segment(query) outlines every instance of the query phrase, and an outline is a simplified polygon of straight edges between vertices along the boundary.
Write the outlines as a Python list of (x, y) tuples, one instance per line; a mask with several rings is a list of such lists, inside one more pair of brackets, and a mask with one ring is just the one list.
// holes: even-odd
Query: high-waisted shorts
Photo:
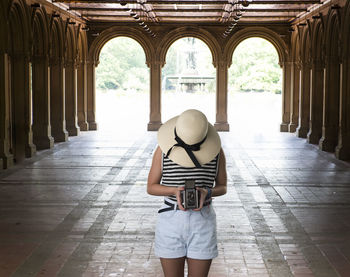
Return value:
[[(174, 209), (166, 212), (159, 213), (156, 226), (155, 239), (155, 255), (162, 258), (175, 258), (186, 257), (194, 259), (199, 259), (203, 260), (212, 259), (218, 256), (216, 226), (216, 215), (212, 205), (205, 206), (199, 211), (188, 210), (184, 211), (176, 209), (176, 202), (167, 198), (166, 201), (174, 204)], [(164, 204), (160, 209), (169, 208), (169, 205)]]

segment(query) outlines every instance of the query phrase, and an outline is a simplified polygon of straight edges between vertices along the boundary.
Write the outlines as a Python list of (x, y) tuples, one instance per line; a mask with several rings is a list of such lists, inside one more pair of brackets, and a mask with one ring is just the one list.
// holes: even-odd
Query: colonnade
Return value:
[(231, 65), (233, 52), (239, 43), (248, 37), (261, 37), (272, 43), (277, 50), (283, 78), (282, 87), (282, 97), (281, 132), (295, 132), (297, 136), (307, 139), (308, 143), (319, 144), (320, 150), (334, 152), (339, 159), (350, 160), (350, 2), (342, 0), (332, 3), (310, 13), (291, 26), (237, 26), (230, 37), (225, 39), (218, 36), (226, 26), (185, 25), (157, 26), (157, 38), (151, 38), (134, 24), (95, 25), (89, 22), (90, 32), (85, 27), (88, 23), (45, 1), (35, 1), (41, 3), (40, 8), (31, 0), (6, 0), (0, 2), (0, 161), (0, 168), (8, 168), (15, 162), (20, 162), (26, 157), (32, 157), (37, 150), (52, 148), (55, 142), (67, 141), (69, 136), (77, 136), (82, 131), (97, 130), (96, 113), (95, 70), (98, 65), (100, 51), (106, 42), (117, 36), (125, 36), (135, 39), (144, 48), (147, 64), (150, 69), (150, 101), (144, 105), (150, 105), (150, 114), (148, 130), (156, 130), (162, 125), (161, 106), (161, 73), (166, 60), (166, 53), (173, 42), (182, 37), (195, 37), (207, 44), (212, 54), (213, 64), (216, 69), (216, 129), (228, 132), (229, 126), (227, 119), (228, 70)]
[(337, 3), (329, 2), (322, 10), (316, 9), (307, 17), (293, 26), (294, 30), (291, 36), (291, 53), (290, 58), (292, 70), (291, 79), (291, 88), (292, 93), (290, 103), (291, 109), (289, 129), (290, 133), (296, 131), (297, 137), (306, 138), (309, 143), (318, 144), (321, 150), (335, 153), (337, 158), (344, 160), (350, 160), (350, 88), (349, 84), (350, 74), (349, 68), (350, 54), (350, 3), (346, 1), (338, 1)]

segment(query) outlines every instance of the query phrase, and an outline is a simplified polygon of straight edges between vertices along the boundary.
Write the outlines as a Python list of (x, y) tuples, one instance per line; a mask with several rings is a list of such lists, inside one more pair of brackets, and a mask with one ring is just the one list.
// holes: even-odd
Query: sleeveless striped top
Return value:
[[(215, 179), (217, 175), (219, 154), (211, 161), (209, 163), (205, 164), (200, 168), (193, 167), (189, 168), (180, 166), (167, 157), (163, 152), (162, 155), (162, 175), (161, 184), (167, 186), (185, 186), (185, 180), (195, 180), (195, 185), (203, 187), (214, 187)], [(176, 201), (176, 197), (177, 196), (173, 195), (167, 197), (170, 199)]]

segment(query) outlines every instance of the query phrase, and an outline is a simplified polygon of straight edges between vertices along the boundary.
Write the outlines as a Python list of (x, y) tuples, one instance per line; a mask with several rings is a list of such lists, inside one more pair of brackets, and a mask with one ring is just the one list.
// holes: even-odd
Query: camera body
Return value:
[(193, 180), (186, 180), (185, 183), (185, 188), (182, 192), (181, 190), (181, 198), (182, 206), (186, 209), (195, 209), (199, 208), (200, 204), (200, 193), (196, 188), (195, 181)]

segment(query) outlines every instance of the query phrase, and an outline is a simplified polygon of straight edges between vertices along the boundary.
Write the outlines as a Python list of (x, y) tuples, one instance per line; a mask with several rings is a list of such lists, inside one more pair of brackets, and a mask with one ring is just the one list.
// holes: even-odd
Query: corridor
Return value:
[[(153, 253), (154, 232), (157, 210), (162, 201), (161, 197), (146, 195), (146, 181), (156, 140), (156, 132), (125, 134), (96, 131), (83, 133), (77, 137), (70, 137), (68, 142), (57, 143), (52, 149), (39, 151), (34, 157), (0, 173), (0, 276), (26, 277), (35, 276), (59, 277), (98, 276), (114, 277), (119, 276), (162, 276), (160, 263)], [(227, 161), (228, 183), (228, 194), (214, 200), (218, 226), (219, 256), (213, 263), (210, 273), (211, 277), (232, 276), (274, 276), (278, 277), (291, 276), (305, 277), (318, 276), (350, 276), (350, 164), (336, 159), (333, 154), (325, 152), (290, 133), (275, 133), (269, 136), (259, 133), (246, 136), (232, 131), (228, 133), (220, 133)]]

